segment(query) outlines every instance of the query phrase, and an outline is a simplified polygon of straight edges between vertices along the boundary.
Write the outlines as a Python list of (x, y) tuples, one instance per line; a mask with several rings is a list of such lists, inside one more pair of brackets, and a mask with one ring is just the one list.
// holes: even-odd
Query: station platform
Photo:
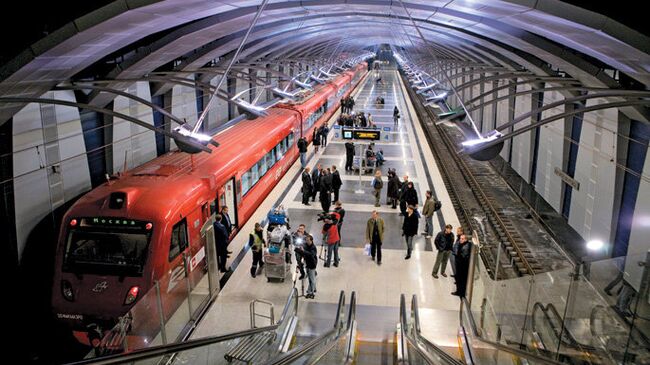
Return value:
[[(451, 276), (434, 279), (431, 274), (435, 259), (432, 240), (419, 233), (414, 239), (414, 251), (410, 260), (405, 260), (406, 244), (401, 234), (402, 218), (398, 209), (392, 209), (386, 202), (386, 173), (389, 168), (395, 169), (401, 181), (406, 174), (417, 190), (420, 210), (427, 190), (432, 190), (443, 206), (434, 216), (434, 236), (446, 224), (458, 227), (458, 220), (418, 119), (397, 70), (379, 70), (383, 85), (375, 83), (376, 77), (369, 73), (353, 93), (356, 102), (354, 110), (372, 114), (374, 122), (382, 131), (382, 139), (374, 144), (377, 150), (382, 149), (386, 162), (380, 168), (384, 182), (381, 197), (381, 207), (375, 208), (370, 173), (359, 178), (359, 173), (345, 172), (345, 140), (341, 139), (340, 129), (333, 129), (340, 112), (336, 113), (328, 122), (331, 129), (327, 145), (315, 153), (310, 144), (308, 166), (312, 168), (320, 163), (325, 167), (337, 166), (343, 181), (340, 198), (346, 213), (341, 233), (340, 266), (323, 268), (324, 261), (319, 259), (317, 271), (317, 291), (314, 299), (300, 298), (298, 335), (307, 337), (317, 335), (329, 327), (341, 291), (356, 292), (359, 340), (373, 342), (393, 342), (395, 325), (399, 320), (400, 294), (418, 296), (423, 335), (454, 356), (458, 356), (457, 334), (459, 298), (450, 294), (456, 289)], [(218, 296), (192, 334), (193, 339), (226, 334), (251, 328), (249, 302), (259, 299), (273, 303), (277, 314), (294, 286), (301, 292), (301, 282), (296, 280), (295, 259), (284, 282), (267, 282), (263, 273), (254, 278), (250, 274), (252, 256), (247, 246), (248, 237), (256, 222), (262, 222), (271, 208), (280, 204), (288, 209), (293, 231), (303, 222), (307, 231), (313, 235), (320, 254), (322, 222), (316, 220), (321, 207), (318, 201), (306, 206), (301, 204), (301, 165), (297, 160), (248, 222), (242, 228), (229, 247), (234, 253), (228, 263), (234, 271)], [(385, 222), (386, 231), (384, 237), (382, 266), (378, 265), (364, 254), (366, 222), (376, 208)], [(393, 121), (393, 106), (399, 107), (401, 118), (397, 126)], [(386, 104), (378, 109), (373, 102), (377, 96), (383, 96)], [(425, 221), (422, 217), (418, 231), (424, 231)], [(447, 264), (447, 274), (451, 274), (451, 266)], [(354, 192), (361, 186), (363, 193)], [(304, 279), (305, 290), (309, 283)]]

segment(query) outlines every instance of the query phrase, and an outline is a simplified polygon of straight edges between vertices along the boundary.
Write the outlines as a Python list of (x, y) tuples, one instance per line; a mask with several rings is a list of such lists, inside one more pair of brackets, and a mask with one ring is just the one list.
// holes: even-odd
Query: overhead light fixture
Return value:
[(312, 73), (309, 77), (314, 81), (320, 84), (324, 84), (326, 80), (317, 76), (316, 76), (313, 74)]
[[(206, 150), (208, 144), (211, 144), (217, 148), (220, 144), (213, 140), (210, 136), (200, 133), (192, 131), (192, 126), (186, 123), (174, 128), (172, 131), (172, 138), (181, 151), (193, 154), (201, 152)], [(210, 153), (212, 151), (208, 149)]]
[(440, 85), (436, 82), (432, 83), (434, 84), (427, 85), (420, 87), (416, 87), (416, 94), (422, 94), (435, 88), (439, 86)]
[(463, 152), (475, 159), (481, 161), (487, 161), (496, 157), (501, 151), (504, 145), (503, 141), (487, 148), (481, 149), (486, 143), (492, 142), (502, 137), (504, 135), (498, 131), (493, 130), (483, 137), (462, 142)]
[(596, 239), (588, 241), (586, 245), (589, 250), (593, 251), (597, 251), (601, 250), (604, 246), (604, 245), (603, 241)]
[(445, 91), (441, 93), (433, 96), (426, 97), (426, 101), (431, 102), (438, 102), (443, 101), (447, 98), (448, 94), (448, 91)]

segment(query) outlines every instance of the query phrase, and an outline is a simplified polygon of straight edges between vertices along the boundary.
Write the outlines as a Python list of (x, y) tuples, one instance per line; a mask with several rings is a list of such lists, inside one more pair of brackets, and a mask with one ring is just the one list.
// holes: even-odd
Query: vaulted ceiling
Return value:
[[(327, 0), (297, 1), (272, 0), (266, 5), (239, 58), (240, 62), (281, 61), (288, 58), (327, 59), (336, 54), (358, 52), (381, 43), (387, 43), (404, 48), (405, 52), (421, 60), (433, 58), (490, 65), (519, 66), (539, 73), (559, 69), (582, 81), (587, 86), (617, 86), (604, 70), (618, 70), (641, 84), (650, 85), (650, 38), (605, 16), (558, 1), (544, 0), (479, 1), (475, 0)], [(216, 59), (226, 60), (233, 52), (248, 29), (262, 1), (166, 0), (118, 0), (72, 21), (37, 42), (0, 68), (0, 97), (37, 97), (61, 82), (78, 78), (125, 79), (138, 78), (158, 70), (193, 71)], [(22, 105), (2, 103), (0, 107), (0, 124), (9, 119)]]

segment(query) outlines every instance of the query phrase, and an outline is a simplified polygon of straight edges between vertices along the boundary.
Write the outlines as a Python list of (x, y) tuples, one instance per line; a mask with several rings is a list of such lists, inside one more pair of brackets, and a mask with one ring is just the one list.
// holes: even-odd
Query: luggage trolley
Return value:
[[(284, 282), (288, 268), (287, 262), (288, 246), (287, 241), (289, 233), (289, 218), (285, 209), (281, 205), (269, 211), (267, 217), (269, 224), (267, 230), (267, 235), (269, 246), (264, 252), (264, 272), (269, 282), (273, 279), (278, 279), (282, 282)], [(276, 228), (282, 226), (287, 228), (282, 229), (282, 236), (274, 237), (273, 232)]]

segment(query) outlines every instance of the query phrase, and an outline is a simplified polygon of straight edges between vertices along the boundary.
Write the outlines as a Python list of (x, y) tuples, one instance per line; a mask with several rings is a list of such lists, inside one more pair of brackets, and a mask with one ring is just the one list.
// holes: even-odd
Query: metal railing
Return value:
[[(165, 356), (172, 356), (178, 353), (189, 350), (203, 347), (231, 340), (240, 339), (263, 332), (278, 330), (284, 323), (297, 314), (298, 306), (298, 294), (297, 289), (293, 288), (288, 298), (279, 321), (275, 324), (269, 326), (236, 332), (225, 335), (208, 337), (199, 339), (176, 343), (152, 347), (127, 353), (108, 356), (96, 359), (90, 359), (72, 363), (68, 365), (104, 365), (125, 364), (148, 359)], [(286, 326), (286, 330), (290, 327)]]
[[(355, 318), (356, 310), (356, 294), (352, 291), (347, 319), (343, 319), (345, 304), (345, 294), (342, 290), (340, 293), (335, 320), (332, 328), (323, 334), (275, 359), (265, 365), (282, 365), (291, 364), (303, 359), (302, 364), (314, 364), (319, 362), (337, 343), (345, 334), (349, 334)], [(349, 353), (345, 354), (346, 359), (350, 357)]]

